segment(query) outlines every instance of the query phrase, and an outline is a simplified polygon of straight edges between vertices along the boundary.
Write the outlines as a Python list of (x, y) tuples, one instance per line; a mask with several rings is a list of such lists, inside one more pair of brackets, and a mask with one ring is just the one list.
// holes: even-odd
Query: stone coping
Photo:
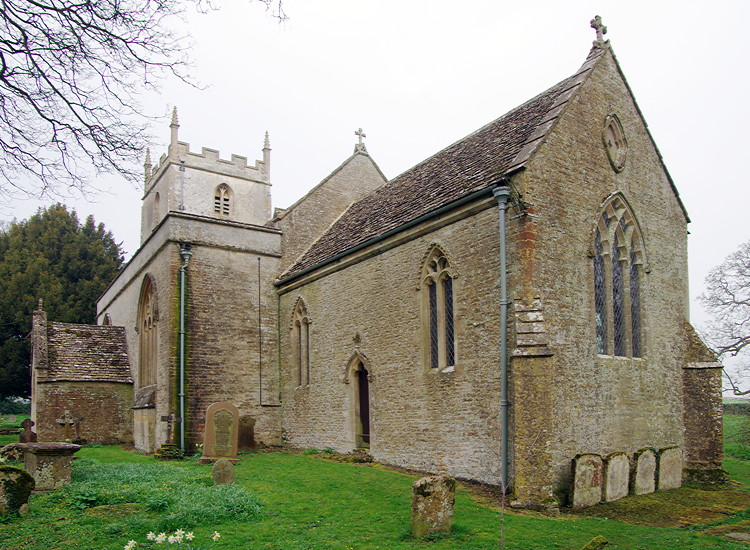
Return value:
[(20, 443), (16, 444), (16, 448), (22, 450), (24, 453), (29, 452), (38, 455), (48, 455), (65, 456), (72, 455), (81, 449), (81, 445), (62, 442), (37, 442), (35, 443)]

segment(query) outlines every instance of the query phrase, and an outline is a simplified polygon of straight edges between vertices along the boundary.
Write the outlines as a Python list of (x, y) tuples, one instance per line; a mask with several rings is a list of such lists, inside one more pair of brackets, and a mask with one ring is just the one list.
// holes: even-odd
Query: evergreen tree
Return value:
[(41, 209), (29, 219), (0, 226), (0, 397), (20, 395), (28, 396), (30, 392), (30, 378), (29, 373), (31, 316), (40, 298), (50, 320), (73, 323), (95, 323), (95, 302), (123, 265), (123, 253), (121, 247), (101, 223), (97, 225), (91, 215), (81, 224), (74, 210), (70, 213), (64, 205), (57, 204), (46, 209)]

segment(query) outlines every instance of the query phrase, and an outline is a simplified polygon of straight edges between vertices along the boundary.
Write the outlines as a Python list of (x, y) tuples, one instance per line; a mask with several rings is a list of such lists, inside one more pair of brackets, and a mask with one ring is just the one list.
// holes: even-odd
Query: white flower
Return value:
[(211, 537), (214, 541), (218, 541), (221, 535), (216, 531), (215, 530), (213, 534)]
[(170, 535), (167, 540), (168, 540), (169, 544), (173, 544), (178, 541), (174, 535)]
[(157, 544), (161, 544), (164, 543), (167, 539), (167, 537), (165, 533), (161, 533), (154, 538), (156, 539), (154, 539)]
[(155, 540), (156, 536), (153, 532), (149, 532), (146, 536), (147, 540), (151, 541)]
[(174, 532), (175, 536), (181, 538), (185, 535), (185, 531), (181, 529), (179, 529)]
[(132, 550), (136, 548), (137, 544), (135, 540), (131, 540), (124, 546), (124, 550)]
[(195, 538), (193, 532), (189, 532), (185, 534), (185, 539), (189, 541), (191, 541)]

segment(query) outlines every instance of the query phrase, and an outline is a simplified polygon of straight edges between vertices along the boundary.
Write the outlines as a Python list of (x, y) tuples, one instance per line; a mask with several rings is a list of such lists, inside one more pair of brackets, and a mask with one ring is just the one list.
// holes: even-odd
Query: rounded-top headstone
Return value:
[(212, 473), (214, 485), (231, 484), (236, 482), (236, 473), (233, 465), (229, 460), (221, 459), (215, 462), (212, 467)]
[(17, 513), (22, 513), (27, 509), (29, 497), (35, 486), (34, 478), (23, 469), (7, 465), (0, 465), (0, 516)]

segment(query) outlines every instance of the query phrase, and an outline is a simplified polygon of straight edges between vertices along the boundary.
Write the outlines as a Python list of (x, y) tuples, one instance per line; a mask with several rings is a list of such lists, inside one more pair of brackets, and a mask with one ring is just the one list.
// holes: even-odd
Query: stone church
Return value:
[(365, 448), (377, 461), (510, 487), (520, 505), (537, 505), (564, 500), (571, 485), (571, 462), (580, 453), (633, 453), (644, 448), (679, 447), (686, 470), (721, 469), (720, 368), (688, 323), (687, 214), (610, 45), (599, 33), (583, 65), (568, 78), (393, 179), (387, 180), (359, 138), (352, 155), (289, 209), (271, 209), (271, 149), (267, 136), (260, 161), (234, 155), (226, 161), (212, 148), (194, 152), (178, 136), (179, 121), (174, 113), (168, 150), (155, 164), (146, 157), (140, 248), (98, 301), (98, 324), (124, 327), (132, 379), (132, 437), (136, 448), (152, 453), (167, 439), (169, 414), (182, 419), (174, 428), (174, 441), (190, 450), (202, 442), (207, 406), (227, 400), (255, 419), (255, 438), (263, 443), (350, 451)]

